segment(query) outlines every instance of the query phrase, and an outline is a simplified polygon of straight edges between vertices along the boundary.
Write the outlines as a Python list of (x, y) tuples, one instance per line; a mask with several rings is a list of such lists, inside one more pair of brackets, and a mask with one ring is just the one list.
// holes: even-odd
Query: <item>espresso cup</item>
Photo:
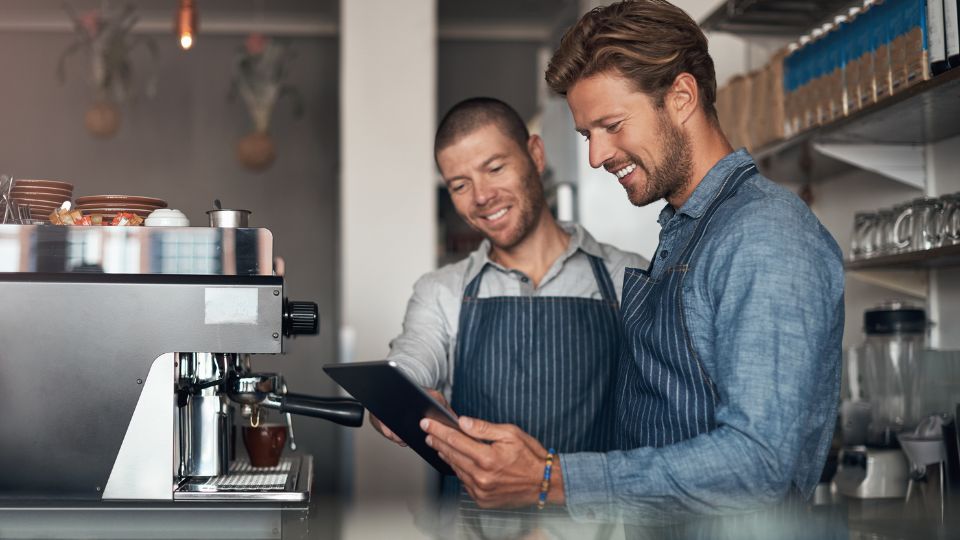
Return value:
[(248, 425), (243, 426), (242, 431), (244, 443), (252, 466), (257, 467), (274, 467), (278, 465), (286, 442), (287, 428), (284, 424), (261, 424), (255, 428)]

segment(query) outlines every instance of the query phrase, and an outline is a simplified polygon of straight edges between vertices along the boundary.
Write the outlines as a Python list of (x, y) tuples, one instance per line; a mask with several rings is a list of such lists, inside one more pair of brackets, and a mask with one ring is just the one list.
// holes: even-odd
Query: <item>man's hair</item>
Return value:
[(436, 132), (434, 150), (435, 157), (444, 149), (454, 144), (462, 137), (480, 128), (493, 123), (508, 137), (516, 142), (520, 148), (526, 151), (529, 134), (525, 124), (518, 113), (511, 107), (498, 99), (486, 97), (476, 97), (461, 101), (452, 107), (442, 119)]
[(547, 69), (545, 78), (551, 89), (564, 96), (578, 80), (613, 69), (634, 83), (636, 89), (652, 96), (657, 107), (663, 106), (665, 96), (679, 74), (687, 72), (697, 80), (702, 107), (708, 118), (715, 119), (716, 79), (713, 61), (708, 52), (707, 40), (697, 23), (684, 11), (664, 0), (626, 0), (591, 10), (566, 32)]

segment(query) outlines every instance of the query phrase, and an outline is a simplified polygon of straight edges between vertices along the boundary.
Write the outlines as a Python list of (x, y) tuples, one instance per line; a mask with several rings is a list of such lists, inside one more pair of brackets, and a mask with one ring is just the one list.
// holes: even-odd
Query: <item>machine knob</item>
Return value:
[(284, 336), (288, 337), (298, 335), (317, 335), (319, 331), (319, 321), (318, 304), (314, 302), (304, 301), (289, 301), (285, 299), (284, 301), (282, 327)]

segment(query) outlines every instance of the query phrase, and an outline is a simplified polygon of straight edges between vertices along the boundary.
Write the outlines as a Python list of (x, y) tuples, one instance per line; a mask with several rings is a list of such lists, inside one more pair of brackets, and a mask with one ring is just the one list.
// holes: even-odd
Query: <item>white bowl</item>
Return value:
[(190, 225), (188, 218), (180, 211), (176, 209), (163, 208), (152, 211), (144, 222), (144, 226), (157, 226), (180, 227), (186, 227)]

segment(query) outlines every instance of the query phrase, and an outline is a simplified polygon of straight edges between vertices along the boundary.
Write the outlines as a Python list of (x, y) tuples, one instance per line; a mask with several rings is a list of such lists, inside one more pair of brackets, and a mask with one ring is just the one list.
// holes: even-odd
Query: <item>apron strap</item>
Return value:
[(463, 298), (464, 301), (477, 298), (484, 271), (489, 263), (484, 263), (483, 266), (475, 277), (469, 282), (464, 291)]
[[(593, 255), (583, 252), (588, 258), (600, 292), (603, 300), (618, 308), (618, 303), (614, 285), (602, 259)], [(482, 281), (482, 277), (489, 263), (485, 263), (483, 268), (480, 271), (468, 284), (464, 291), (463, 300), (472, 300), (478, 297), (480, 285)]]
[(728, 175), (713, 201), (698, 221), (694, 231), (684, 248), (679, 261), (683, 264), (689, 261), (691, 253), (698, 245), (704, 234), (711, 217), (722, 204), (733, 195), (744, 181), (758, 171), (754, 163), (750, 161), (739, 166)]
[(619, 308), (618, 302), (614, 285), (611, 277), (602, 259), (596, 256), (585, 253), (589, 260), (600, 291), (603, 299), (614, 307)]

